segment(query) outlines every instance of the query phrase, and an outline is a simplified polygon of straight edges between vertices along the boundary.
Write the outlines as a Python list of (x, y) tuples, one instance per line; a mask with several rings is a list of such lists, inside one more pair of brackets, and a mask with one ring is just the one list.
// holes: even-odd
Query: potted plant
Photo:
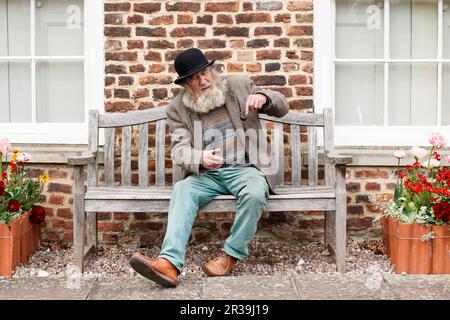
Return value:
[[(450, 168), (441, 166), (441, 157), (438, 151), (444, 147), (447, 142), (443, 135), (439, 133), (432, 133), (429, 138), (431, 146), (430, 150), (414, 147), (409, 150), (415, 160), (412, 165), (406, 165), (405, 170), (400, 171), (400, 160), (406, 156), (406, 152), (400, 151), (393, 153), (398, 161), (398, 175), (393, 198), (386, 205), (382, 216), (383, 240), (386, 250), (396, 268), (396, 273), (421, 274), (450, 274)], [(450, 163), (450, 156), (446, 156), (445, 160)]]
[[(20, 153), (17, 149), (12, 148), (8, 139), (0, 139), (0, 249), (0, 276), (6, 276), (11, 277), (14, 270), (21, 263), (26, 263), (29, 257), (36, 249), (40, 247), (40, 225), (45, 219), (45, 212), (44, 208), (38, 205), (42, 200), (41, 192), (44, 185), (49, 179), (47, 174), (40, 176), (38, 180), (30, 177), (24, 167), (24, 164), (30, 160), (30, 155), (25, 153)], [(8, 153), (13, 153), (8, 162)], [(5, 155), (6, 162), (3, 164), (3, 155)]]

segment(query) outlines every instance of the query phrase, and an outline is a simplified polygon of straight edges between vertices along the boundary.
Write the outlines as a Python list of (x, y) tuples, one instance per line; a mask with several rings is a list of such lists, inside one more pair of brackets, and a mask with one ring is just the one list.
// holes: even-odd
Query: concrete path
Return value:
[(179, 299), (192, 300), (325, 300), (333, 299), (344, 300), (393, 300), (397, 299), (406, 300), (410, 299), (427, 300), (450, 300), (450, 275), (435, 276), (393, 275), (385, 275), (376, 277), (343, 275), (338, 274), (332, 275), (315, 274), (311, 275), (281, 276), (239, 276), (216, 278), (193, 279), (183, 278), (181, 284), (176, 288), (164, 288), (141, 277), (130, 279), (119, 278), (85, 279), (80, 280), (59, 278), (22, 278), (10, 280), (0, 279), (0, 300), (21, 300), (25, 299), (54, 300), (171, 300)]

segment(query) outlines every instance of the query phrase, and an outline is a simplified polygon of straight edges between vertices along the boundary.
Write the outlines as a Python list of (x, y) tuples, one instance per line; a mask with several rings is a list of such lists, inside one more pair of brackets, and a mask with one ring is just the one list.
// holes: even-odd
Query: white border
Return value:
[[(98, 109), (100, 113), (104, 113), (104, 57), (103, 46), (104, 42), (103, 31), (104, 25), (103, 0), (84, 0), (84, 56), (64, 57), (54, 57), (58, 60), (82, 60), (84, 57), (84, 89), (85, 97), (84, 102), (85, 118), (85, 122), (81, 123), (0, 123), (0, 137), (6, 137), (13, 143), (40, 144), (88, 144), (88, 113), (89, 109)], [(31, 60), (31, 57), (22, 57), (21, 60)], [(44, 60), (43, 57), (35, 57), (35, 59)], [(35, 0), (30, 0), (31, 6)], [(31, 32), (33, 33), (34, 27), (31, 27)], [(34, 89), (31, 96), (35, 96)], [(34, 19), (32, 12), (31, 19)]]

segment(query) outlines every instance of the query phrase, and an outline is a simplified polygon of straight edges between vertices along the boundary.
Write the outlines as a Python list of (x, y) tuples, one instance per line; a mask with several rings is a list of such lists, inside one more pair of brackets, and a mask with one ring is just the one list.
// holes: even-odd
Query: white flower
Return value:
[(11, 147), (9, 139), (5, 138), (1, 139), (0, 140), (0, 153), (5, 153), (9, 151)]
[(17, 158), (18, 161), (21, 162), (27, 162), (31, 160), (31, 155), (27, 153), (21, 153)]
[(428, 151), (422, 148), (418, 147), (412, 147), (409, 151), (413, 156), (419, 158), (417, 159), (421, 159), (427, 156), (428, 155)]
[(430, 159), (429, 163), (429, 167), (428, 165), (428, 161), (425, 161), (425, 162), (421, 164), (424, 168), (433, 169), (431, 168), (439, 167), (440, 165), (440, 161), (439, 161), (435, 159)]
[(441, 133), (437, 132), (434, 132), (429, 135), (429, 142), (437, 149), (443, 148), (447, 143), (447, 141), (443, 135)]
[(394, 156), (398, 159), (403, 159), (406, 155), (407, 154), (403, 151), (399, 151), (401, 150), (394, 152)]

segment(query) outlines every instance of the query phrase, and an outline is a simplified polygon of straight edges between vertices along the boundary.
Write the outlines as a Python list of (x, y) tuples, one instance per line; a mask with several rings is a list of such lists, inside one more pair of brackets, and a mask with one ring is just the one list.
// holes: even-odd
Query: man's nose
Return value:
[(205, 84), (209, 83), (209, 79), (205, 76), (201, 76), (200, 80), (202, 85)]

